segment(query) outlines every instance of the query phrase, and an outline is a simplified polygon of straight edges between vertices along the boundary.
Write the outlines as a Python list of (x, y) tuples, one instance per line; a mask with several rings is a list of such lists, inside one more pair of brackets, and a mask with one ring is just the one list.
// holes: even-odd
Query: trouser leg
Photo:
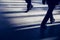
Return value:
[(47, 13), (44, 18), (41, 24), (42, 27), (44, 24), (44, 27), (50, 17), (51, 22), (54, 18), (52, 13), (53, 11), (53, 10), (55, 7), (55, 5), (48, 5), (48, 9)]
[(53, 11), (55, 7), (55, 5), (48, 5), (49, 9), (48, 8), (50, 16), (50, 20), (51, 22), (54, 18), (53, 15)]
[(27, 11), (28, 11), (33, 7), (31, 3), (31, 0), (26, 0), (27, 6)]

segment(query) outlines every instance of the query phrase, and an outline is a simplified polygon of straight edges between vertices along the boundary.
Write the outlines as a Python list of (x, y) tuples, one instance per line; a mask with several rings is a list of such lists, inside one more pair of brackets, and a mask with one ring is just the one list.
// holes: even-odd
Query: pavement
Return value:
[[(60, 20), (59, 17), (60, 17), (60, 10), (58, 5), (55, 9), (53, 13), (55, 19), (55, 23), (52, 24), (50, 24), (50, 21), (48, 20), (48, 21), (46, 25), (48, 25), (46, 26), (46, 29), (44, 29), (44, 31), (43, 30), (41, 30), (40, 25), (47, 11), (48, 7), (47, 5), (42, 5), (38, 3), (33, 3), (34, 4), (34, 7), (32, 8), (33, 9), (26, 13), (24, 12), (26, 10), (26, 7), (23, 6), (23, 7), (21, 6), (23, 9), (20, 8), (19, 10), (19, 7), (16, 6), (17, 8), (7, 8), (7, 6), (3, 7), (4, 10), (2, 10), (0, 11), (0, 40), (60, 40)], [(14, 7), (10, 5), (10, 6), (8, 6), (8, 7)], [(24, 5), (26, 5), (24, 4)], [(5, 7), (6, 7), (6, 8)], [(1, 8), (0, 8), (1, 9)], [(7, 9), (6, 8), (7, 8)], [(6, 9), (6, 10), (5, 10)]]

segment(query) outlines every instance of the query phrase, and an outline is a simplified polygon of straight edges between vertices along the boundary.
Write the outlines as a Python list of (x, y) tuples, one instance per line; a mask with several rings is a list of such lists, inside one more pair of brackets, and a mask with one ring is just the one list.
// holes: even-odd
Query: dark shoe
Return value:
[(29, 9), (30, 10), (34, 7), (31, 5)]
[(25, 12), (27, 12), (33, 8), (33, 6), (31, 4), (30, 7), (29, 6)]
[(55, 19), (52, 19), (54, 20), (50, 21), (51, 24), (55, 22)]

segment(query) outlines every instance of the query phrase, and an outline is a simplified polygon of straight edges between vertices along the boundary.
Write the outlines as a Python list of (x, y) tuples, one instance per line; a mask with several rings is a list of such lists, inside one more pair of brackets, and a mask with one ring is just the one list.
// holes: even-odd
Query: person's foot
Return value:
[(51, 24), (55, 22), (55, 19), (52, 19), (54, 20), (50, 21)]
[(26, 8), (28, 9), (24, 12), (27, 12), (33, 8), (32, 4), (29, 8)]
[(30, 11), (33, 7), (33, 6), (32, 4), (29, 9)]

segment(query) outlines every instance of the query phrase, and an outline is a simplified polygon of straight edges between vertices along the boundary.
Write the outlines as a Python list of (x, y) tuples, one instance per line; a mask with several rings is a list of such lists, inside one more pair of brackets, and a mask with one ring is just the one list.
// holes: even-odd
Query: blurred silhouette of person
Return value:
[(25, 0), (27, 4), (27, 10), (24, 12), (27, 12), (33, 8), (33, 5), (31, 4), (31, 0)]
[(44, 4), (47, 3), (48, 7), (48, 10), (41, 24), (41, 28), (43, 25), (43, 27), (47, 25), (46, 24), (49, 18), (50, 18), (50, 23), (54, 23), (55, 21), (55, 20), (52, 13), (56, 5), (58, 5), (60, 0), (42, 0), (43, 5)]
[(43, 5), (44, 4), (47, 3), (48, 7), (48, 10), (41, 24), (40, 30), (41, 36), (40, 34), (41, 37), (39, 38), (43, 38), (47, 35), (45, 35), (46, 31), (45, 31), (47, 28), (46, 24), (49, 18), (50, 18), (50, 23), (54, 23), (55, 21), (55, 20), (52, 13), (56, 5), (58, 5), (60, 0), (42, 0)]

